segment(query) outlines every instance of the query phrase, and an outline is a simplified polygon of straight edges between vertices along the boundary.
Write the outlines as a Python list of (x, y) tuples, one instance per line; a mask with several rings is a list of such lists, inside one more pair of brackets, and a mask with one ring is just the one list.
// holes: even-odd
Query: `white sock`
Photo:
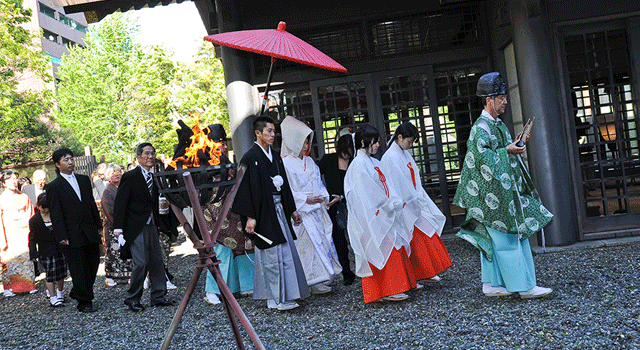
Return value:
[(64, 290), (57, 290), (57, 298), (64, 299)]

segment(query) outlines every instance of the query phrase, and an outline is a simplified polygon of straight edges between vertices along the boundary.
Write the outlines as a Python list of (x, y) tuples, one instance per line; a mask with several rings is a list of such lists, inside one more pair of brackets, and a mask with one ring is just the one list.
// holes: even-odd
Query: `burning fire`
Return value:
[(185, 124), (181, 122), (182, 132), (193, 133), (189, 138), (190, 142), (188, 145), (184, 144), (179, 144), (173, 158), (167, 167), (175, 169), (189, 168), (210, 165), (216, 165), (220, 164), (220, 157), (222, 154), (220, 150), (221, 143), (215, 142), (208, 138), (208, 134), (210, 131), (209, 127), (200, 128), (200, 124), (197, 120), (195, 124), (190, 130)]

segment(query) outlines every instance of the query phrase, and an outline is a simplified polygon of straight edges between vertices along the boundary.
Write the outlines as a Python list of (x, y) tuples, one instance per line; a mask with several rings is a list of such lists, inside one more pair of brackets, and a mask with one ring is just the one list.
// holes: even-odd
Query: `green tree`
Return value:
[(131, 153), (137, 143), (147, 141), (154, 143), (158, 152), (171, 153), (171, 145), (165, 142), (165, 135), (171, 131), (171, 107), (169, 83), (173, 76), (175, 68), (167, 51), (159, 46), (146, 47), (136, 42), (135, 38), (139, 30), (135, 17), (130, 14), (114, 13), (97, 24), (90, 27), (85, 39), (86, 47), (74, 47), (69, 49), (69, 54), (62, 57), (62, 63), (57, 73), (61, 80), (58, 86), (57, 98), (60, 109), (55, 116), (56, 121), (66, 127), (73, 130), (75, 135), (83, 144), (92, 146), (95, 153), (106, 156), (108, 160), (123, 161)]
[[(45, 159), (50, 154), (51, 150), (59, 145), (62, 139), (58, 131), (49, 127), (45, 123), (47, 119), (46, 115), (51, 105), (52, 92), (46, 88), (45, 84), (51, 81), (51, 77), (47, 71), (52, 67), (43, 54), (39, 33), (32, 33), (22, 26), (31, 21), (31, 10), (22, 8), (22, 0), (0, 0), (0, 131), (0, 166), (4, 163), (13, 164), (18, 163), (23, 159)], [(36, 89), (20, 87), (20, 83), (31, 86), (36, 86)]]
[(191, 126), (194, 120), (199, 120), (201, 124), (206, 125), (217, 123), (224, 125), (226, 130), (229, 131), (229, 119), (227, 107), (224, 73), (221, 60), (215, 57), (215, 50), (211, 43), (203, 41), (196, 55), (194, 63), (179, 63), (172, 84), (173, 95), (172, 99), (176, 115), (184, 117), (187, 124)]

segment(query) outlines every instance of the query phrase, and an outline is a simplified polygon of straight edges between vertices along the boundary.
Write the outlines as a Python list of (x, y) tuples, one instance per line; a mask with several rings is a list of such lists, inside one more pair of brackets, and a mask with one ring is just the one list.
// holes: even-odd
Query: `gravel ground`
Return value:
[[(454, 266), (441, 275), (442, 283), (410, 293), (412, 298), (404, 302), (363, 304), (359, 279), (351, 286), (343, 286), (340, 279), (334, 283), (334, 291), (324, 296), (314, 296), (301, 302), (302, 307), (286, 312), (268, 310), (264, 302), (240, 297), (239, 303), (266, 347), (270, 349), (621, 349), (640, 349), (640, 263), (637, 257), (640, 244), (588, 250), (550, 253), (535, 256), (538, 284), (553, 288), (555, 292), (543, 299), (521, 300), (516, 296), (489, 298), (482, 295), (479, 274), (479, 253), (468, 244), (458, 239), (446, 239)], [(130, 313), (122, 301), (126, 286), (107, 288), (104, 283), (104, 276), (101, 271), (95, 286), (97, 313), (79, 314), (73, 301), (65, 308), (50, 308), (44, 296), (44, 281), (38, 281), (39, 294), (22, 295), (7, 299), (0, 296), (1, 321), (0, 349), (158, 349), (177, 307), (149, 308), (138, 314)], [(170, 349), (235, 349), (236, 345), (222, 305), (211, 306), (204, 302), (204, 278), (202, 276)], [(190, 243), (183, 243), (175, 248), (170, 259), (170, 269), (176, 277), (177, 290), (169, 291), (168, 297), (178, 300), (183, 296), (196, 261), (196, 254)], [(244, 341), (248, 349), (255, 348), (243, 329)], [(148, 292), (144, 293), (143, 304), (148, 304)], [(71, 288), (71, 282), (66, 283), (66, 292)]]

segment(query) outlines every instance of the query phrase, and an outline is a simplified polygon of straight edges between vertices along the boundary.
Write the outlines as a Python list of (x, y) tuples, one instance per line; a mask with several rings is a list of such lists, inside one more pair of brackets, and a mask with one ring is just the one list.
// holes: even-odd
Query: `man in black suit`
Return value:
[(72, 279), (73, 287), (69, 295), (72, 298), (77, 300), (77, 310), (87, 313), (96, 311), (92, 302), (94, 297), (93, 288), (100, 260), (100, 253), (99, 246), (102, 242), (99, 234), (102, 224), (97, 207), (92, 194), (91, 181), (88, 176), (74, 173), (74, 154), (69, 148), (62, 148), (55, 151), (52, 157), (55, 164), (58, 177), (47, 185), (47, 192), (50, 199), (50, 215), (54, 234), (56, 238), (64, 247), (64, 253)]
[(124, 302), (130, 310), (136, 312), (145, 309), (140, 302), (143, 292), (143, 286), (146, 275), (149, 274), (151, 290), (150, 302), (151, 306), (163, 306), (174, 305), (173, 301), (165, 300), (166, 290), (165, 270), (162, 259), (157, 227), (159, 214), (159, 196), (158, 189), (153, 179), (152, 169), (155, 164), (155, 149), (151, 143), (140, 143), (136, 149), (136, 159), (139, 166), (123, 174), (119, 185), (114, 204), (114, 235), (124, 234), (125, 244), (122, 249), (130, 251), (134, 265), (130, 281), (130, 287), (125, 296)]

